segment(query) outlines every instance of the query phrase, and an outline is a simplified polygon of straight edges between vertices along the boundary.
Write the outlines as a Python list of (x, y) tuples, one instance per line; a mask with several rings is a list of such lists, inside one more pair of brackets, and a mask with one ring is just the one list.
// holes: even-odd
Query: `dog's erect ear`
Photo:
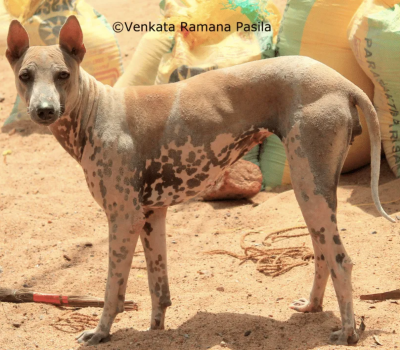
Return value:
[(85, 47), (83, 43), (83, 34), (79, 22), (75, 16), (70, 16), (62, 27), (60, 31), (59, 38), (59, 45), (76, 59), (80, 62), (82, 61), (86, 52)]
[(13, 20), (10, 25), (7, 40), (7, 45), (6, 56), (11, 65), (13, 65), (26, 51), (29, 47), (29, 39), (28, 35), (26, 31), (18, 20)]

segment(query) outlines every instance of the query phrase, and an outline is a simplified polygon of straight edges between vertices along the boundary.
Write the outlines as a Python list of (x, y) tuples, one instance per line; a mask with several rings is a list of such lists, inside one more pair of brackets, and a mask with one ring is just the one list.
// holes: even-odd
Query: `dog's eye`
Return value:
[(20, 74), (19, 77), (20, 80), (26, 82), (30, 79), (30, 74), (28, 72), (24, 72)]
[(58, 78), (64, 80), (69, 78), (70, 74), (68, 72), (64, 71), (62, 72), (60, 72), (58, 76)]

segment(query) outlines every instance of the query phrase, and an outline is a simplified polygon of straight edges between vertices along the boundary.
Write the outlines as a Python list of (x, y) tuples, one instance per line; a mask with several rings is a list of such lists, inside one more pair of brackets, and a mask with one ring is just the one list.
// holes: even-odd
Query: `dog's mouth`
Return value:
[(31, 113), (30, 116), (32, 121), (40, 125), (47, 126), (48, 126), (54, 123), (59, 117), (58, 115), (41, 117), (36, 114)]
[(34, 117), (31, 117), (32, 120), (36, 123), (43, 126), (49, 126), (54, 123), (57, 119), (57, 118), (52, 119), (48, 120), (39, 119)]

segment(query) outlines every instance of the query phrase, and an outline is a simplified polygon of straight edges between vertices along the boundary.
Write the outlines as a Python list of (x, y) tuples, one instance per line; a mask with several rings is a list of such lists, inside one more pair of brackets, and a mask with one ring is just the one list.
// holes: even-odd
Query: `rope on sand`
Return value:
[[(261, 233), (261, 231), (250, 231), (245, 233), (241, 236), (240, 243), (241, 248), (244, 250), (244, 255), (237, 254), (226, 250), (216, 250), (205, 252), (205, 254), (215, 255), (216, 254), (228, 255), (241, 260), (241, 264), (249, 260), (256, 262), (256, 269), (261, 272), (274, 277), (278, 276), (298, 266), (307, 265), (309, 260), (314, 256), (312, 250), (307, 247), (302, 246), (279, 248), (270, 248), (268, 249), (251, 246), (246, 246), (245, 241), (246, 237), (253, 234)], [(277, 239), (285, 239), (304, 236), (308, 235), (308, 233), (304, 233), (292, 235), (279, 235), (282, 233), (299, 229), (306, 229), (308, 226), (297, 226), (275, 231), (270, 233), (264, 238), (263, 243), (264, 246), (270, 246)], [(271, 239), (271, 243), (267, 242)]]

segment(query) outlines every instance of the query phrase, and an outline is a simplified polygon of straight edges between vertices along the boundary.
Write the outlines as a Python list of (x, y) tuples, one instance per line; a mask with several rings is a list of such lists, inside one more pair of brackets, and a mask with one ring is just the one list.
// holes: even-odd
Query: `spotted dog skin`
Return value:
[(351, 278), (353, 264), (340, 239), (336, 215), (337, 205), (336, 192), (340, 172), (350, 144), (361, 131), (356, 104), (365, 112), (372, 148), (372, 193), (377, 208), (384, 217), (393, 221), (382, 209), (378, 196), (378, 185), (380, 161), (380, 132), (375, 110), (363, 92), (335, 71), (307, 57), (280, 57), (208, 72), (184, 81), (167, 85), (118, 89), (103, 85), (83, 70), (79, 65), (85, 54), (82, 32), (76, 17), (70, 16), (60, 32), (59, 45), (44, 47), (30, 47), (27, 33), (18, 21), (13, 21), (9, 28), (7, 57), (15, 74), (18, 93), (26, 103), (32, 120), (48, 127), (65, 150), (82, 166), (90, 192), (106, 213), (109, 224), (109, 266), (104, 308), (99, 324), (94, 330), (83, 332), (78, 338), (79, 342), (92, 345), (108, 338), (114, 318), (124, 309), (125, 293), (133, 254), (139, 236), (144, 246), (152, 304), (150, 329), (163, 329), (166, 309), (171, 303), (167, 269), (165, 220), (168, 207), (194, 197), (215, 181), (221, 173), (255, 145), (261, 142), (271, 133), (278, 135), (284, 144), (290, 165), (293, 188), (311, 235), (315, 253), (315, 279), (309, 299), (296, 300), (290, 307), (301, 312), (322, 312), (322, 303), (328, 276), (332, 278), (341, 312), (342, 328), (331, 335), (330, 341), (336, 344), (355, 344), (358, 340), (353, 310)]

